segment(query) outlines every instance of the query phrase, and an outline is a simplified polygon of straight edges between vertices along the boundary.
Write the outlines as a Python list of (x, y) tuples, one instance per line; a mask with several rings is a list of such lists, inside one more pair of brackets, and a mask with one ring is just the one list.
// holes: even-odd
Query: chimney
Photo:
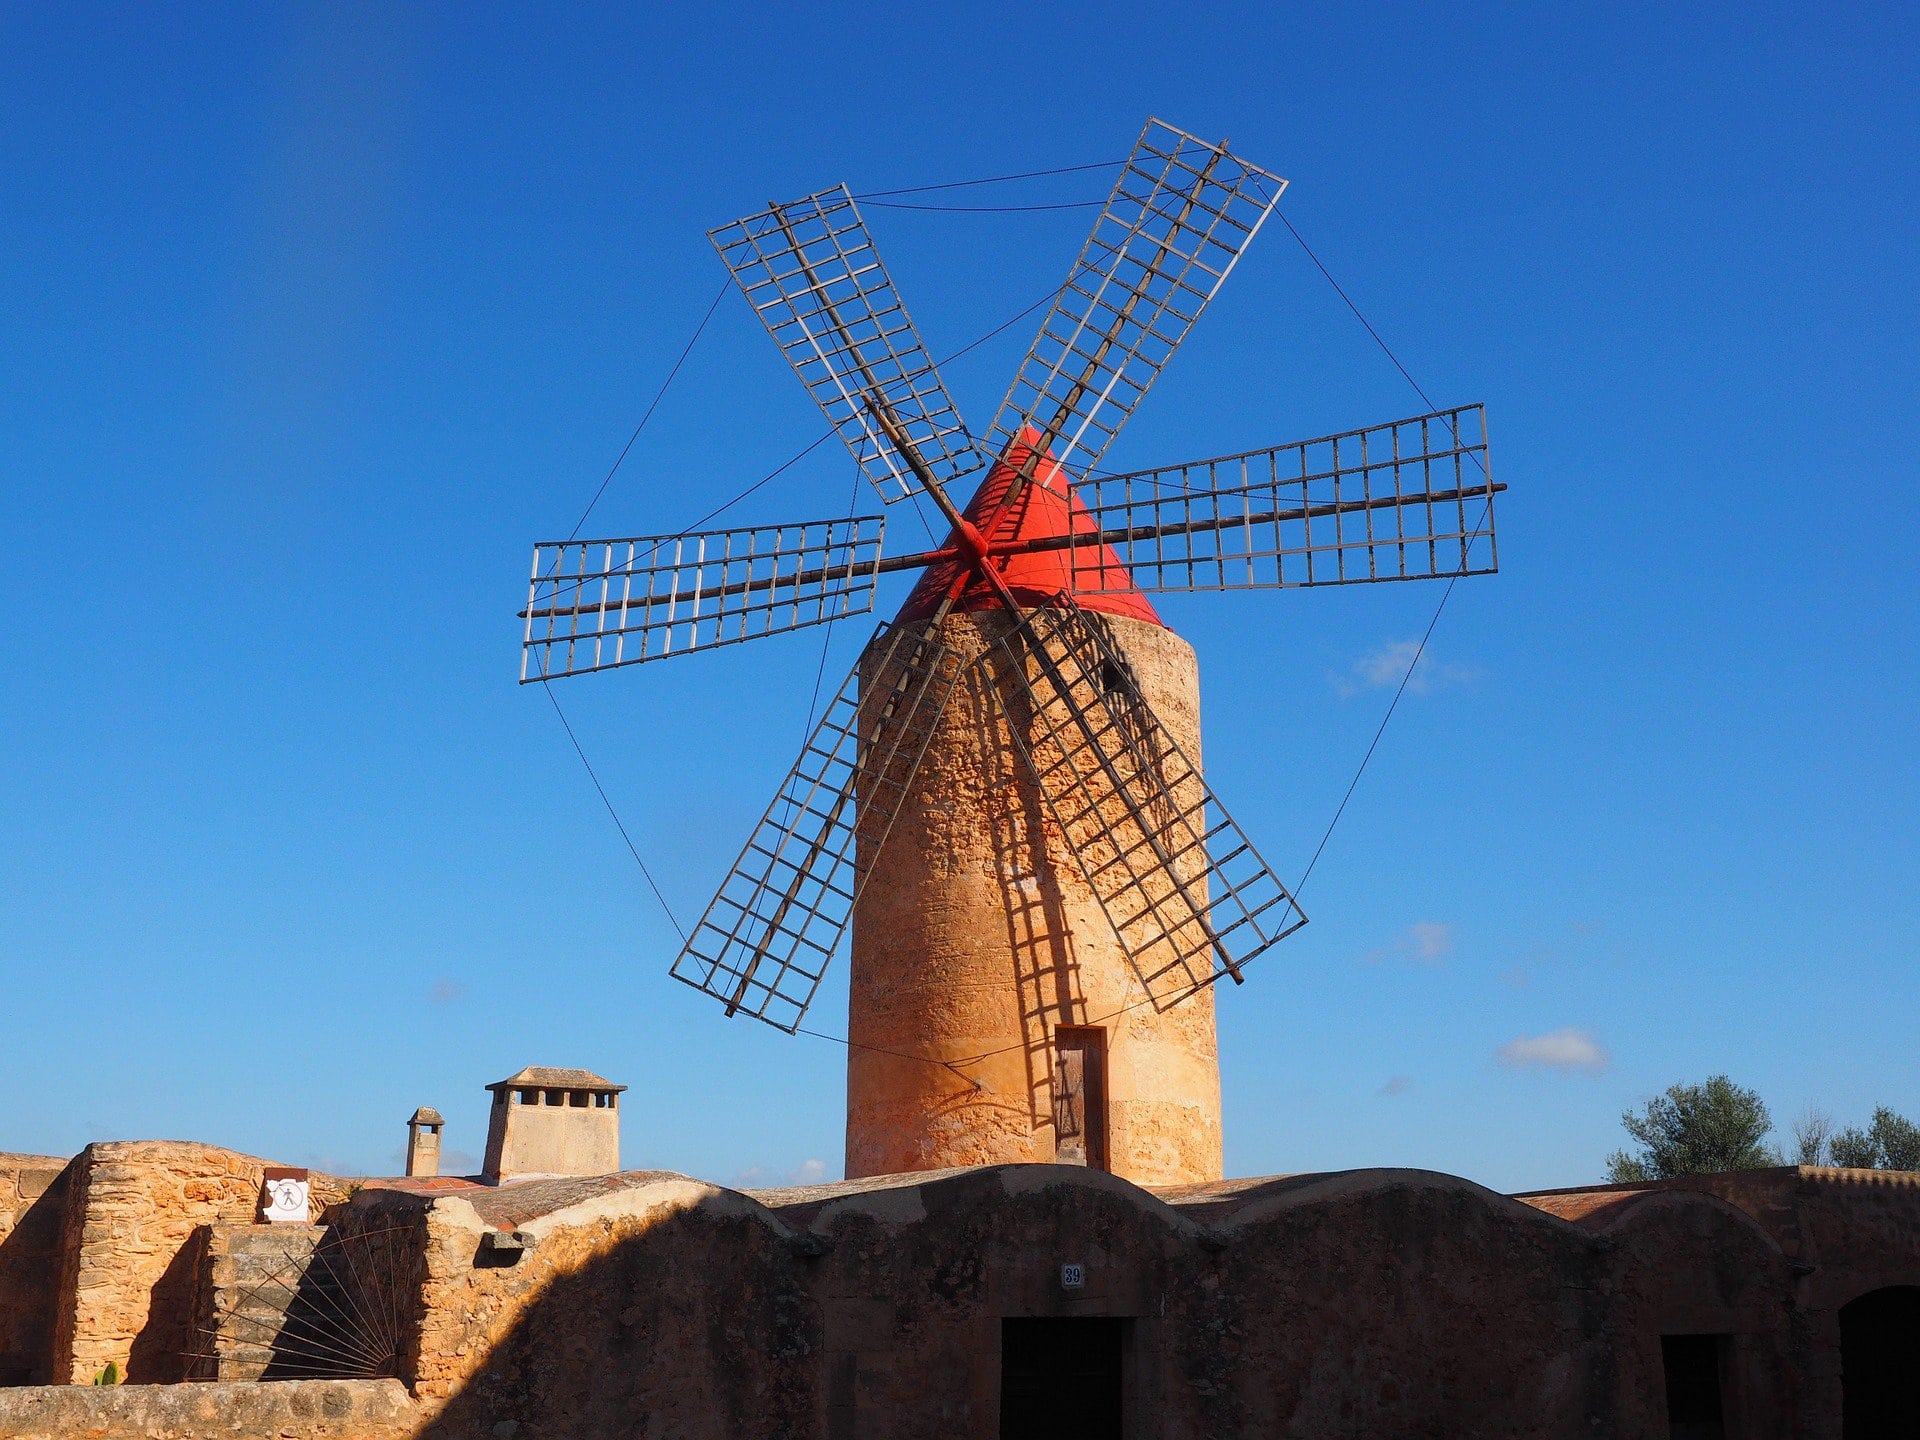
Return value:
[(595, 1175), (619, 1171), (619, 1093), (627, 1089), (587, 1070), (530, 1066), (486, 1088), (493, 1094), (482, 1179), (488, 1183), (524, 1176)]
[(422, 1106), (415, 1111), (408, 1123), (408, 1139), (406, 1173), (408, 1177), (434, 1177), (440, 1174), (441, 1133), (444, 1121), (439, 1112), (431, 1107)]

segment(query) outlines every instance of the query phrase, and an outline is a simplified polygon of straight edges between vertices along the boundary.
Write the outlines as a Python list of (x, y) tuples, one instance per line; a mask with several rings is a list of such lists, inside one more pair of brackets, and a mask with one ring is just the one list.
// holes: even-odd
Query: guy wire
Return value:
[[(1460, 576), (1451, 576), (1381, 720), (1311, 858), (1291, 893), (1296, 899), (1318, 863), (1360, 783), (1420, 663)], [(1274, 211), (1313, 264), (1430, 411), (1433, 401), (1286, 215)], [(588, 760), (547, 681), (541, 682), (592, 782), (655, 897), (684, 942), (687, 936), (655, 881)], [(660, 402), (730, 285), (729, 279), (714, 300), (574, 530), (575, 536)], [(797, 1026), (795, 1032), (846, 1046), (931, 1064), (948, 1070), (977, 1090), (981, 1083), (957, 1069), (1023, 1047), (1017, 1043), (954, 1062), (869, 1046), (820, 1031)], [(873, 192), (853, 198), (883, 205), (885, 197), (1106, 168), (1123, 163), (1119, 161)], [(801, 460), (837, 432), (830, 428), (797, 454), (732, 498), (694, 521), (690, 530), (733, 508)], [(1064, 286), (1055, 289), (991, 331), (937, 363), (944, 365), (978, 347), (1058, 296)], [(1073, 202), (1069, 205), (1014, 207), (896, 206), (892, 208), (1012, 210), (1079, 208), (1100, 202)], [(1085, 1023), (1097, 1024), (1114, 1019), (1153, 1001), (1148, 996)], [(1491, 507), (1490, 500), (1467, 545), (1469, 553), (1481, 534)], [(1471, 457), (1485, 471), (1485, 465), (1477, 454)], [(813, 704), (817, 705), (819, 682), (817, 677)], [(820, 667), (824, 673), (825, 644)]]

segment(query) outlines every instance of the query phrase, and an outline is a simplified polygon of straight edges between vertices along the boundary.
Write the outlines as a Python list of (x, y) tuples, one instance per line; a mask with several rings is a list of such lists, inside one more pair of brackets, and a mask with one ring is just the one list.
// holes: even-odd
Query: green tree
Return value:
[(1724, 1075), (1714, 1075), (1701, 1085), (1674, 1084), (1662, 1095), (1647, 1102), (1640, 1114), (1630, 1110), (1622, 1115), (1623, 1126), (1640, 1147), (1637, 1153), (1617, 1152), (1608, 1159), (1608, 1178), (1616, 1184), (1658, 1179), (1687, 1174), (1763, 1167), (1782, 1163), (1777, 1152), (1761, 1143), (1773, 1126), (1767, 1108), (1756, 1092), (1737, 1086)]
[(1849, 1127), (1835, 1133), (1828, 1148), (1834, 1165), (1850, 1168), (1871, 1168), (1908, 1171), (1920, 1170), (1920, 1127), (1884, 1106), (1877, 1106), (1868, 1128)]

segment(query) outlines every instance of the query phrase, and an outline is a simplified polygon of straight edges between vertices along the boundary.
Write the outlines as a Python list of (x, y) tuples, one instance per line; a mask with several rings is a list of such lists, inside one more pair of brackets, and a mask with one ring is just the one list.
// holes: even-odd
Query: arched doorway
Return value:
[(1844, 1403), (1843, 1436), (1848, 1440), (1920, 1440), (1920, 1287), (1898, 1286), (1867, 1292), (1840, 1310)]

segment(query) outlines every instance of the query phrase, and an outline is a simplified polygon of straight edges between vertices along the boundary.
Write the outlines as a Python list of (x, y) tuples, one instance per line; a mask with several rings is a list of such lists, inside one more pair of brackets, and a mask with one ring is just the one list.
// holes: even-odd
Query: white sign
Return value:
[(307, 1224), (309, 1220), (309, 1181), (305, 1179), (287, 1178), (268, 1178), (265, 1183), (265, 1200), (262, 1211), (262, 1218), (269, 1223)]
[(1063, 1289), (1074, 1290), (1085, 1288), (1085, 1268), (1083, 1263), (1066, 1263), (1060, 1267), (1060, 1283)]

